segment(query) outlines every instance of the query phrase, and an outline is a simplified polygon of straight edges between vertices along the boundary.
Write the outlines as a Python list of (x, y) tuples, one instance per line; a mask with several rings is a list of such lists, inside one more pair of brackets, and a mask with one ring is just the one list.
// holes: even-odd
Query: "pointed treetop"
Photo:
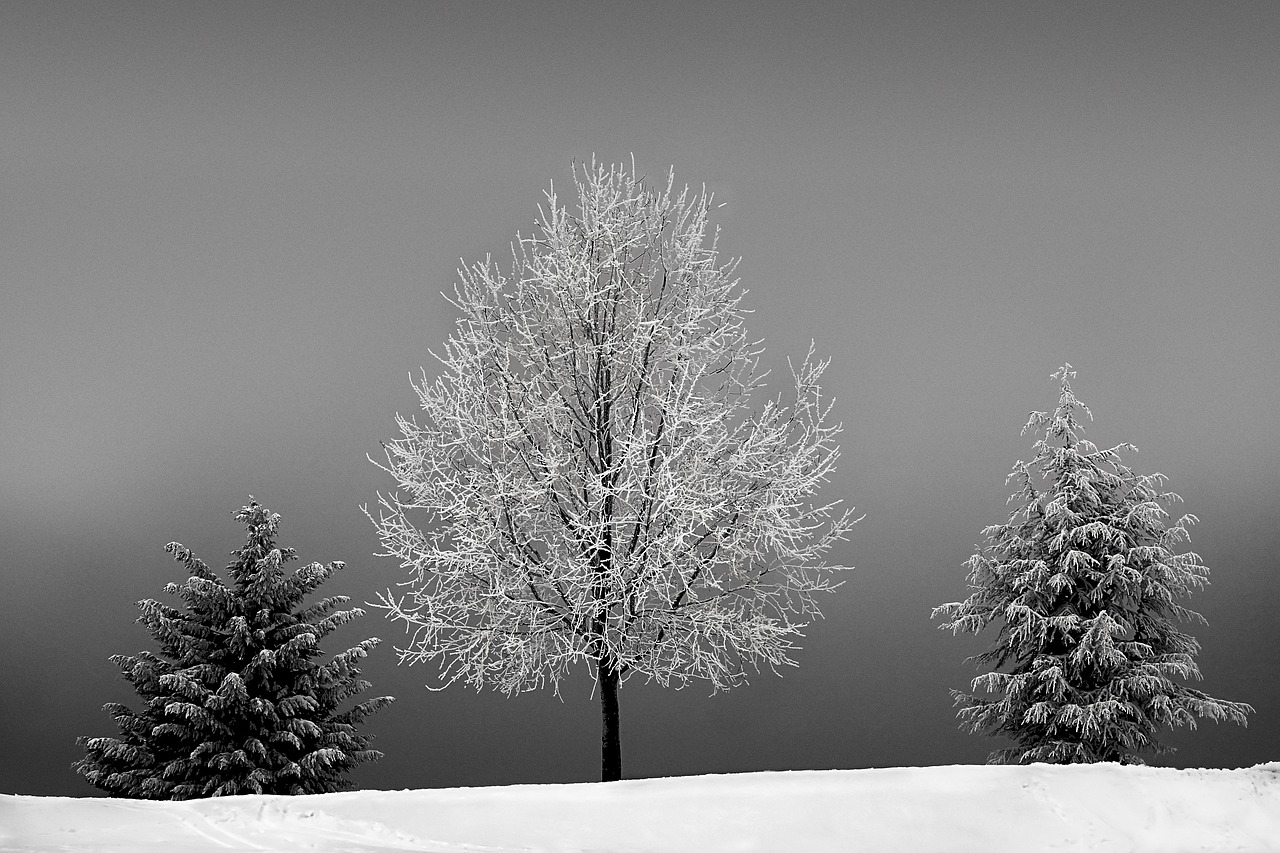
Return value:
[(1092, 413), (1088, 406), (1078, 399), (1072, 391), (1069, 380), (1075, 378), (1076, 372), (1070, 363), (1065, 363), (1050, 377), (1061, 382), (1061, 392), (1058, 404), (1053, 413), (1034, 411), (1030, 413), (1029, 418), (1022, 430), (1023, 434), (1031, 430), (1045, 429), (1045, 437), (1035, 444), (1037, 449), (1047, 444), (1050, 439), (1063, 440), (1066, 447), (1074, 446), (1078, 441), (1078, 437), (1085, 429), (1083, 423), (1076, 418), (1076, 410), (1081, 411), (1092, 420)]

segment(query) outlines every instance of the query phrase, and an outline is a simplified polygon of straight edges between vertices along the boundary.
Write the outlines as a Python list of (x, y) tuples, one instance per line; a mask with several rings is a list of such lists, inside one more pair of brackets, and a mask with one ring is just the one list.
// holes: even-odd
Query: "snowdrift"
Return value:
[(358, 792), (297, 797), (248, 796), (164, 803), (98, 798), (0, 796), (0, 851), (290, 851), (434, 851), (438, 853), (496, 853), (540, 851), (707, 853), (714, 851), (1069, 851), (1280, 851), (1280, 762), (1240, 770), (1182, 770), (1104, 765), (999, 767), (971, 766), (765, 773), (626, 781), (607, 784), (533, 785), (489, 788)]

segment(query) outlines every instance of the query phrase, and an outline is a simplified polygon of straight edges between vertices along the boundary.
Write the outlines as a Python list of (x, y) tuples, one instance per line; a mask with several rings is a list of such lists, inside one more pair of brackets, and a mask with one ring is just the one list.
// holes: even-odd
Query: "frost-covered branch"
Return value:
[(748, 671), (792, 665), (795, 639), (818, 611), (817, 595), (837, 586), (827, 555), (855, 521), (850, 511), (815, 498), (839, 459), (838, 426), (818, 385), (828, 363), (809, 354), (793, 371), (793, 396), (756, 402), (763, 389), (759, 344), (748, 339), (734, 262), (721, 263), (708, 219), (712, 198), (675, 188), (673, 172), (659, 188), (646, 187), (631, 171), (594, 165), (575, 177), (577, 208), (570, 212), (550, 190), (536, 232), (514, 244), (512, 270), (506, 275), (489, 260), (462, 268), (452, 299), (461, 317), (439, 356), (440, 375), (413, 382), (422, 412), (420, 419), (396, 418), (402, 436), (385, 444), (383, 467), (397, 484), (369, 514), (387, 556), (397, 559), (407, 578), (380, 597), (380, 606), (410, 632), (400, 658), (439, 665), (441, 683), (491, 684), (509, 693), (558, 684), (572, 664), (604, 665), (666, 684), (705, 680), (718, 690), (740, 683)]

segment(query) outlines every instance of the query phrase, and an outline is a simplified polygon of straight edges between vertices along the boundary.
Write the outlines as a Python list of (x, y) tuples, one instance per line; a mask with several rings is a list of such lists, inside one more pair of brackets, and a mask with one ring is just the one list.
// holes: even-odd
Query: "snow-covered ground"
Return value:
[(498, 853), (502, 851), (648, 851), (706, 853), (713, 851), (1038, 851), (1280, 851), (1280, 762), (1236, 770), (1183, 770), (1105, 765), (996, 767), (976, 766), (758, 773), (585, 784), (347, 793), (298, 797), (247, 796), (165, 803), (99, 798), (0, 796), (0, 851), (165, 851), (169, 853), (239, 850), (293, 851), (436, 851), (440, 853)]

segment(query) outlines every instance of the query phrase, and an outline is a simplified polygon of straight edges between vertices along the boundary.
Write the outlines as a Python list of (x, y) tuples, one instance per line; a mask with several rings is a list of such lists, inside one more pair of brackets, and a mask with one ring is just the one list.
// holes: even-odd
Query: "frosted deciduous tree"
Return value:
[(164, 548), (192, 574), (184, 583), (169, 583), (164, 590), (186, 602), (183, 610), (150, 599), (139, 602), (140, 621), (159, 645), (159, 654), (144, 651), (135, 656), (115, 655), (111, 659), (145, 702), (139, 711), (115, 702), (104, 706), (121, 729), (121, 737), (79, 738), (87, 756), (74, 766), (95, 786), (118, 796), (152, 799), (179, 799), (240, 794), (298, 794), (331, 792), (351, 787), (342, 775), (359, 763), (382, 757), (369, 747), (370, 736), (357, 732), (359, 721), (393, 701), (391, 697), (372, 698), (342, 712), (339, 706), (369, 687), (356, 665), (379, 640), (369, 639), (323, 663), (317, 641), (363, 613), (360, 609), (338, 610), (349, 599), (336, 595), (301, 608), (303, 600), (344, 565), (314, 563), (286, 573), (282, 564), (297, 558), (294, 550), (274, 544), (280, 518), (253, 501), (234, 515), (249, 528), (245, 547), (232, 552), (228, 585), (185, 547), (175, 542)]
[(1167, 507), (1181, 498), (1163, 490), (1163, 474), (1140, 475), (1121, 462), (1120, 450), (1137, 451), (1127, 443), (1103, 451), (1083, 438), (1078, 413), (1092, 414), (1074, 395), (1068, 381), (1076, 376), (1068, 363), (1052, 376), (1062, 387), (1054, 412), (1033, 412), (1022, 432), (1038, 431), (1031, 463), (1017, 462), (1008, 478), (1019, 486), (1008, 502), (1016, 506), (1007, 523), (984, 528), (985, 546), (967, 562), (971, 595), (964, 601), (939, 606), (933, 615), (947, 617), (944, 629), (977, 633), (993, 623), (999, 626), (993, 647), (975, 659), (992, 670), (974, 679), (971, 688), (988, 696), (953, 691), (965, 729), (1011, 738), (1017, 745), (991, 753), (991, 763), (1078, 763), (1108, 761), (1141, 763), (1140, 754), (1171, 751), (1156, 739), (1161, 728), (1195, 725), (1198, 717), (1246, 724), (1249, 705), (1215, 699), (1178, 681), (1201, 678), (1195, 658), (1200, 646), (1175, 623), (1205, 620), (1177, 602), (1207, 584), (1208, 570), (1194, 551), (1177, 552), (1196, 518), (1188, 513), (1171, 524)]
[(675, 189), (673, 172), (655, 189), (622, 167), (593, 166), (574, 173), (578, 209), (570, 213), (549, 190), (534, 236), (517, 238), (510, 277), (487, 260), (462, 269), (452, 302), (462, 315), (444, 347), (439, 377), (414, 383), (424, 418), (396, 417), (402, 437), (385, 444), (386, 465), (400, 490), (381, 497), (375, 524), (385, 551), (409, 573), (400, 593), (386, 592), (381, 606), (413, 632), (401, 661), (439, 663), (442, 683), (490, 684), (508, 694), (560, 683), (573, 664), (585, 663), (598, 686), (602, 711), (602, 779), (621, 778), (618, 696), (620, 682), (637, 673), (664, 686), (699, 679), (720, 690), (743, 682), (747, 670), (791, 665), (795, 639), (817, 608), (814, 596), (836, 585), (823, 557), (854, 523), (849, 512), (813, 499), (838, 459), (837, 434), (817, 383), (827, 365), (808, 356), (794, 372), (794, 403), (772, 398), (754, 411), (752, 398), (762, 387), (758, 344), (747, 340), (734, 262), (719, 264), (715, 232), (708, 236), (709, 197)]

